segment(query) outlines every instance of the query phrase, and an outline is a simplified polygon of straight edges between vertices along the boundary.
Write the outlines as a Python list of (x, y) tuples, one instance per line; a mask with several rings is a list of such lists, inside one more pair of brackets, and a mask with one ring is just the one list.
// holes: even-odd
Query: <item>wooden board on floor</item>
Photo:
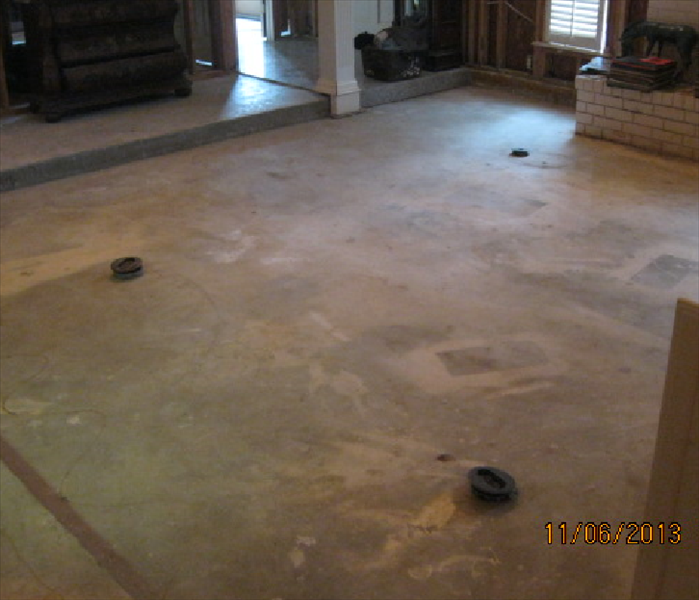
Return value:
[[(698, 539), (699, 531), (699, 462), (697, 458), (699, 454), (699, 305), (689, 300), (680, 299), (677, 304), (654, 458), (644, 520), (652, 529), (653, 542), (640, 545), (632, 596), (633, 600), (694, 600), (699, 597)], [(661, 523), (665, 530), (664, 544), (660, 540)], [(670, 536), (680, 536), (679, 543), (670, 543)]]

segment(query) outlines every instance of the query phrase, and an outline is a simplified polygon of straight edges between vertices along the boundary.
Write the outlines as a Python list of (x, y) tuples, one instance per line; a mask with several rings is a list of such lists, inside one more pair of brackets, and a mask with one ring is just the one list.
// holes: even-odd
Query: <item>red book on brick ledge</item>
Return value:
[(657, 57), (647, 57), (628, 56), (613, 59), (611, 63), (611, 69), (616, 68), (632, 70), (649, 71), (653, 72), (674, 70), (676, 67), (676, 61)]
[(612, 60), (607, 84), (612, 87), (619, 87), (647, 92), (672, 85), (675, 75), (677, 63), (673, 60), (656, 57), (647, 57), (627, 56)]

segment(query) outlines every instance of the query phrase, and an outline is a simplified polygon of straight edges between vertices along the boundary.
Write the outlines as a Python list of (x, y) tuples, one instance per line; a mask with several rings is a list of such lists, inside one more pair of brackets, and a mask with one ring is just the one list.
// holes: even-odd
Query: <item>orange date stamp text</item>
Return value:
[(563, 521), (557, 524), (550, 522), (546, 523), (547, 541), (548, 545), (600, 544), (604, 545), (663, 544), (675, 545), (681, 543), (681, 525), (676, 522), (667, 523), (663, 522), (656, 523), (644, 522), (640, 523), (633, 521), (614, 524), (607, 522), (585, 522), (570, 523)]

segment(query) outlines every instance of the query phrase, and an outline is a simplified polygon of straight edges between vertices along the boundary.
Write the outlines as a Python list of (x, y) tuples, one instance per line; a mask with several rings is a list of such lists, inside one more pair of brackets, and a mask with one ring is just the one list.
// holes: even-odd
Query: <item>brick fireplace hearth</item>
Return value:
[(638, 147), (662, 154), (681, 157), (699, 161), (699, 98), (695, 98), (693, 85), (670, 89), (647, 92), (608, 87), (605, 75), (579, 75), (576, 79), (576, 133)]
[[(576, 79), (576, 133), (638, 147), (665, 155), (677, 156), (699, 161), (699, 99), (694, 97), (694, 88), (699, 78), (699, 43), (694, 49), (691, 66), (685, 77), (687, 85), (647, 93), (607, 86), (605, 75), (579, 75)], [(648, 0), (647, 20), (673, 24), (690, 25), (699, 31), (699, 11), (695, 0)], [(666, 44), (661, 55), (678, 61), (679, 56), (673, 44)]]

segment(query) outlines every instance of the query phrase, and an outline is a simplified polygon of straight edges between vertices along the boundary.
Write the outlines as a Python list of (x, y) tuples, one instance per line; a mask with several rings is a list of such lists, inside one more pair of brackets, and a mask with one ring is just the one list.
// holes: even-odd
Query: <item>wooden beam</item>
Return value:
[(489, 53), (488, 49), (489, 35), (489, 7), (488, 0), (481, 0), (478, 3), (478, 24), (477, 47), (477, 63), (480, 65), (485, 65), (488, 63)]
[(496, 38), (496, 49), (495, 66), (499, 69), (503, 68), (505, 64), (506, 51), (507, 33), (508, 11), (506, 0), (498, 0), (497, 9)]
[(468, 28), (467, 32), (469, 49), (469, 62), (473, 64), (478, 64), (478, 32), (480, 8), (479, 3), (471, 1), (469, 2), (468, 17)]
[(9, 11), (9, 3), (3, 3), (0, 6), (0, 111), (6, 111), (10, 106), (10, 101), (4, 60), (6, 51), (11, 47), (11, 31)]
[(539, 45), (541, 42), (533, 44), (532, 76), (537, 79), (544, 79), (546, 72), (547, 55), (546, 50), (543, 46)]
[(0, 43), (0, 111), (3, 112), (10, 107), (10, 100), (7, 85), (5, 68), (4, 61), (4, 48), (2, 43)]
[(535, 27), (535, 32), (534, 41), (544, 41), (545, 30), (546, 12), (547, 12), (546, 5), (546, 0), (536, 0)]
[(621, 47), (619, 39), (625, 26), (626, 16), (628, 9), (628, 0), (609, 0), (608, 14), (606, 34), (606, 39), (604, 51), (614, 56), (618, 56), (621, 51)]
[(194, 53), (194, 0), (183, 0), (182, 5), (184, 25), (185, 41), (185, 50), (188, 62), (188, 72), (193, 75), (195, 71), (196, 61)]
[(462, 7), (462, 54), (466, 63), (471, 64), (475, 63), (476, 38), (475, 33), (475, 20), (476, 4), (471, 2), (463, 2)]
[(235, 25), (235, 8), (232, 0), (209, 0), (209, 11), (213, 64), (213, 68), (228, 72), (236, 69), (237, 55)]

